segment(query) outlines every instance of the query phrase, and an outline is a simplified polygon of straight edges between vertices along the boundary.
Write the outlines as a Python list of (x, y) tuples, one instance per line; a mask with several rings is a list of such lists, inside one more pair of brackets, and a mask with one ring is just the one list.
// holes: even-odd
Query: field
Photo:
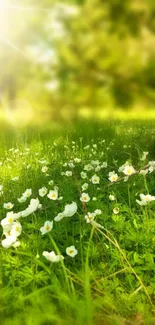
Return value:
[(0, 140), (0, 202), (1, 224), (0, 271), (0, 319), (1, 325), (143, 325), (155, 325), (155, 265), (154, 260), (155, 240), (155, 149), (154, 122), (136, 121), (124, 122), (112, 121), (100, 123), (83, 121), (69, 127), (65, 125), (49, 127), (46, 132), (42, 130), (29, 129), (24, 131), (15, 130), (1, 131)]

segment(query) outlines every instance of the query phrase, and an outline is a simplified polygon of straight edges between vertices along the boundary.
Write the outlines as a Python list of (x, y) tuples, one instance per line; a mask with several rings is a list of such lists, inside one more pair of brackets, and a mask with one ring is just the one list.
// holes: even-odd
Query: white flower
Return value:
[(58, 222), (59, 221), (63, 219), (64, 218), (64, 214), (63, 213), (59, 213), (54, 219), (54, 221)]
[(113, 171), (114, 172), (109, 172), (109, 178), (108, 179), (112, 182), (116, 182), (118, 179), (118, 174)]
[(101, 215), (102, 214), (102, 210), (101, 209), (97, 209), (94, 211), (95, 215)]
[(47, 196), (49, 199), (53, 200), (57, 200), (58, 198), (58, 190), (56, 189), (52, 190), (50, 190)]
[(89, 171), (93, 169), (93, 166), (90, 164), (88, 164), (84, 166), (84, 170)]
[(10, 202), (6, 203), (4, 203), (3, 206), (5, 209), (10, 210), (13, 208), (13, 207), (15, 205)]
[(148, 175), (148, 169), (144, 169), (146, 170), (140, 170), (139, 174), (144, 175), (144, 177), (147, 173)]
[(90, 198), (88, 194), (86, 193), (82, 193), (80, 198), (81, 202), (89, 202), (90, 200)]
[(16, 236), (10, 236), (12, 235), (8, 236), (4, 239), (3, 239), (1, 243), (4, 248), (10, 248), (16, 241)]
[(19, 199), (18, 197), (18, 202), (21, 203), (25, 202), (27, 199), (26, 195), (24, 198), (23, 194)]
[(115, 207), (113, 210), (114, 215), (115, 214), (118, 214), (119, 212), (119, 207)]
[(11, 229), (10, 226), (12, 227), (12, 225), (15, 219), (15, 216), (12, 210), (11, 212), (7, 213), (7, 216), (5, 218), (1, 220), (1, 226), (6, 229), (6, 226), (9, 231)]
[(38, 161), (40, 162), (38, 163), (43, 164), (47, 164), (47, 160), (43, 159), (42, 159)]
[(88, 150), (90, 147), (90, 145), (88, 145), (83, 148), (84, 150)]
[(46, 234), (46, 233), (51, 231), (53, 227), (53, 221), (46, 221), (44, 224), (44, 226), (40, 228), (40, 230), (42, 234), (42, 235)]
[(123, 171), (125, 166), (129, 166), (129, 162), (127, 160), (123, 165), (119, 167), (118, 171), (121, 172)]
[(71, 204), (67, 204), (65, 207), (64, 211), (63, 212), (64, 217), (72, 217), (77, 211), (77, 206), (76, 202), (72, 202)]
[(36, 199), (31, 199), (29, 206), (25, 210), (21, 212), (21, 216), (24, 217), (28, 216), (36, 211), (39, 207), (40, 203), (38, 199), (38, 198)]
[(152, 173), (155, 169), (153, 166), (150, 166), (148, 169), (149, 173)]
[(43, 188), (39, 189), (39, 194), (42, 198), (43, 197), (47, 194), (48, 190), (46, 187), (41, 187)]
[(65, 174), (67, 177), (71, 177), (73, 173), (71, 172), (73, 171), (66, 171)]
[(26, 191), (21, 195), (26, 198), (27, 198), (31, 196), (32, 194), (32, 189), (26, 189)]
[(74, 168), (75, 166), (73, 162), (69, 162), (68, 165), (70, 168)]
[(78, 253), (78, 250), (74, 247), (76, 246), (69, 246), (71, 247), (67, 247), (66, 250), (66, 254), (71, 257), (75, 257)]
[(80, 163), (81, 161), (81, 159), (79, 158), (74, 158), (74, 162), (76, 163)]
[(110, 200), (113, 201), (116, 199), (114, 195), (110, 194), (109, 197)]
[(19, 180), (19, 176), (16, 176), (12, 178), (12, 181), (18, 181)]
[(149, 161), (149, 165), (155, 167), (155, 161)]
[(101, 166), (97, 166), (95, 169), (95, 172), (97, 172), (101, 170)]
[(101, 166), (102, 168), (106, 168), (107, 166), (107, 162), (103, 162)]
[(138, 204), (142, 206), (148, 204), (150, 202), (155, 200), (155, 196), (151, 196), (150, 194), (144, 195), (145, 194), (140, 194), (140, 200), (142, 201), (136, 200), (136, 201)]
[(84, 183), (81, 188), (82, 188), (82, 191), (84, 191), (88, 189), (88, 183)]
[(53, 263), (55, 263), (63, 260), (65, 258), (61, 255), (56, 255), (54, 251), (48, 252), (49, 251), (44, 251), (43, 254), (44, 257), (49, 261)]
[(150, 152), (146, 152), (144, 151), (140, 160), (143, 161), (144, 161), (149, 153)]
[(95, 174), (95, 175), (92, 176), (91, 181), (93, 184), (99, 184), (100, 182), (100, 177)]
[(20, 235), (22, 231), (22, 227), (20, 223), (21, 222), (13, 222), (12, 227), (10, 233), (11, 236), (15, 236), (16, 237), (20, 236)]
[(81, 176), (81, 178), (86, 179), (87, 177), (87, 173), (86, 173), (82, 171), (80, 174)]
[(57, 199), (60, 201), (63, 200), (63, 196), (61, 196)]
[(98, 166), (100, 164), (99, 160), (92, 160), (91, 163), (91, 165), (96, 166)]
[(85, 219), (87, 223), (91, 223), (94, 219), (96, 215), (96, 213), (92, 213), (88, 212), (86, 216), (85, 214)]
[(41, 170), (44, 174), (45, 173), (48, 171), (48, 167), (47, 166), (43, 166)]
[(134, 167), (130, 165), (126, 165), (122, 171), (125, 175), (129, 176), (135, 173), (135, 171)]
[(20, 245), (21, 244), (19, 240), (18, 240), (12, 245), (14, 248), (18, 248)]
[(51, 186), (53, 186), (54, 182), (55, 181), (51, 180), (47, 183)]

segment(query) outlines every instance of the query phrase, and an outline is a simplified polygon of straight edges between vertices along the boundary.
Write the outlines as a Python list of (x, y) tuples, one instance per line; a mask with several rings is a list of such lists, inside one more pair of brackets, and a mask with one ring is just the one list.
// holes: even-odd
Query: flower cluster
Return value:
[(20, 242), (18, 241), (18, 237), (21, 235), (22, 229), (21, 223), (18, 221), (17, 220), (23, 217), (26, 217), (33, 213), (39, 208), (40, 208), (40, 203), (38, 199), (31, 199), (29, 206), (24, 210), (20, 212), (16, 213), (15, 213), (12, 211), (7, 213), (6, 217), (5, 218), (1, 220), (1, 225), (3, 228), (3, 234), (5, 237), (6, 238), (2, 240), (2, 245), (4, 248), (8, 248), (14, 245), (16, 247), (20, 245)]

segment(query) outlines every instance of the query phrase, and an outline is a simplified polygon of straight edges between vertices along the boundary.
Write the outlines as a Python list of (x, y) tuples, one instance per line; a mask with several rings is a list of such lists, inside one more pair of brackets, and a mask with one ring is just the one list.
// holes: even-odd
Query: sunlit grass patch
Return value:
[(62, 324), (92, 325), (133, 324), (153, 324), (154, 302), (154, 203), (155, 198), (154, 185), (154, 127), (153, 123), (132, 122), (127, 124), (118, 122), (112, 124), (87, 124), (87, 128), (81, 124), (71, 128), (67, 135), (65, 129), (55, 133), (51, 131), (43, 133), (22, 133), (15, 135), (10, 141), (10, 137), (1, 138), (2, 148), (0, 171), (1, 246), (0, 250), (1, 256), (0, 268), (1, 274), (1, 314), (2, 324), (14, 323), (27, 325)]

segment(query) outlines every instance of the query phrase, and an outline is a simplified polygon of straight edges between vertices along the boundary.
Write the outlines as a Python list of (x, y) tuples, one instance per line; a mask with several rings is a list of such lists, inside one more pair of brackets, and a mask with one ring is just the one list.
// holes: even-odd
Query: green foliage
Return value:
[[(87, 130), (83, 124), (75, 126), (66, 135), (66, 129), (61, 128), (57, 134), (53, 132), (44, 133), (39, 135), (30, 133), (21, 135), (21, 142), (18, 137), (1, 139), (1, 155), (3, 164), (1, 168), (1, 178), (4, 194), (0, 197), (1, 219), (5, 217), (3, 203), (11, 201), (15, 204), (14, 211), (18, 212), (27, 207), (27, 203), (18, 203), (17, 198), (28, 188), (32, 188), (34, 198), (38, 196), (38, 189), (45, 185), (50, 190), (49, 180), (54, 179), (54, 185), (59, 186), (59, 195), (64, 197), (62, 201), (51, 201), (46, 197), (38, 197), (44, 208), (21, 220), (23, 229), (20, 239), (22, 244), (18, 248), (0, 249), (1, 298), (0, 313), (2, 324), (35, 325), (68, 325), (74, 322), (78, 325), (119, 324), (126, 324), (136, 325), (140, 322), (147, 325), (154, 324), (154, 286), (155, 282), (154, 249), (155, 244), (154, 237), (154, 202), (150, 202), (147, 206), (139, 206), (136, 202), (140, 193), (147, 193), (154, 194), (154, 173), (150, 173), (146, 177), (141, 175), (133, 175), (127, 182), (121, 181), (112, 185), (108, 180), (108, 173), (113, 170), (117, 170), (126, 160), (130, 161), (137, 170), (144, 167), (148, 162), (140, 160), (143, 151), (149, 151), (149, 160), (153, 159), (154, 152), (153, 141), (153, 134), (154, 126), (150, 124), (134, 123), (130, 125), (116, 123), (112, 125), (108, 124), (103, 125), (99, 124), (87, 125)], [(52, 231), (42, 236), (39, 230), (46, 220), (53, 220), (56, 215), (63, 210), (64, 206), (73, 201), (78, 203), (78, 213), (70, 218), (65, 218), (59, 222), (55, 222)], [(88, 171), (88, 180), (81, 179), (80, 174), (86, 164), (93, 160), (107, 161), (107, 167), (97, 172), (100, 177), (100, 184), (96, 185), (89, 182), (95, 170)], [(65, 256), (64, 263), (51, 263), (42, 256), (43, 251), (58, 250)], [(97, 200), (88, 202), (85, 208), (79, 199), (80, 195), (79, 189), (86, 180), (89, 184), (88, 192), (91, 198), (95, 196)], [(101, 209), (103, 213), (95, 218), (102, 228), (95, 228), (85, 222), (84, 216), (87, 212)], [(76, 157), (80, 158), (81, 162), (74, 167), (74, 176), (68, 177), (60, 174), (70, 167), (62, 166)], [(73, 258), (66, 255), (66, 247), (74, 244), (79, 253)], [(46, 160), (49, 176), (41, 172), (40, 159)], [(114, 207), (119, 207), (120, 211), (118, 215), (113, 214)], [(109, 194), (116, 196), (116, 201), (109, 201)], [(13, 176), (20, 176), (17, 182), (12, 181)], [(8, 151), (13, 146), (16, 150)], [(91, 146), (85, 150), (86, 145)]]
[[(154, 69), (155, 63), (154, 36), (155, 26), (154, 22), (155, 8), (153, 1), (143, 0), (105, 0), (65, 1), (61, 2), (53, 1), (29, 1), (23, 0), (22, 5), (23, 9), (16, 8), (12, 12), (11, 20), (13, 28), (8, 30), (6, 36), (2, 41), (0, 58), (2, 78), (0, 84), (2, 97), (7, 97), (13, 108), (17, 106), (16, 99), (21, 98), (28, 100), (31, 105), (37, 105), (36, 109), (41, 109), (54, 118), (68, 114), (76, 118), (78, 110), (85, 107), (95, 109), (104, 109), (121, 107), (125, 108), (153, 107), (155, 102), (154, 89)], [(26, 24), (22, 25), (25, 18)], [(72, 9), (73, 13), (68, 12)]]

